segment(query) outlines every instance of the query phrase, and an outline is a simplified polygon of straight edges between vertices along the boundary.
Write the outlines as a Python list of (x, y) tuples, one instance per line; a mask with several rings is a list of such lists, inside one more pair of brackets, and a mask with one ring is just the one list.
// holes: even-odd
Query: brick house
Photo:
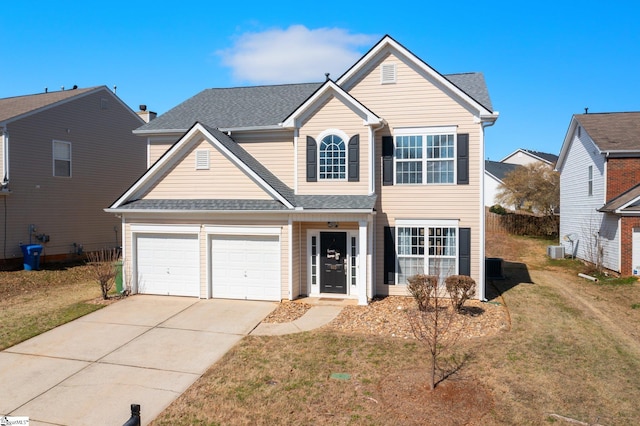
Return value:
[(556, 169), (560, 172), (561, 203), (562, 207), (560, 225), (561, 242), (567, 252), (587, 261), (599, 261), (605, 268), (626, 275), (640, 275), (640, 112), (623, 112), (619, 113), (578, 114), (573, 116), (563, 144)]

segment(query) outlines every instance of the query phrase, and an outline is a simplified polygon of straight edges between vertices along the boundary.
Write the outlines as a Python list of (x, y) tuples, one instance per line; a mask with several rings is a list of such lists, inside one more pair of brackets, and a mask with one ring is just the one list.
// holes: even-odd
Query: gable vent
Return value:
[(210, 160), (209, 151), (207, 150), (197, 150), (195, 151), (196, 157), (196, 170), (208, 170), (210, 167)]
[(396, 65), (393, 63), (381, 64), (381, 84), (387, 84), (396, 83)]

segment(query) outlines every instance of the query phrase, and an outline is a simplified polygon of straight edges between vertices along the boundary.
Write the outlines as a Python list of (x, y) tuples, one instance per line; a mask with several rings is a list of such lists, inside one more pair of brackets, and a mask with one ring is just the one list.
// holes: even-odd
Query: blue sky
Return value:
[(0, 98), (57, 90), (63, 87), (117, 86), (117, 95), (135, 111), (141, 103), (161, 114), (205, 88), (322, 81), (326, 71), (335, 79), (387, 33), (442, 74), (477, 71), (484, 73), (495, 110), (500, 111), (500, 118), (486, 133), (486, 157), (498, 161), (519, 147), (558, 154), (572, 114), (585, 112), (640, 111), (640, 3), (632, 1), (542, 1), (531, 2), (503, 1), (484, 2), (460, 0), (454, 2), (406, 0), (354, 2), (274, 2), (154, 1), (140, 2), (113, 0), (108, 2), (39, 1), (3, 3), (0, 41), (3, 51), (0, 69)]

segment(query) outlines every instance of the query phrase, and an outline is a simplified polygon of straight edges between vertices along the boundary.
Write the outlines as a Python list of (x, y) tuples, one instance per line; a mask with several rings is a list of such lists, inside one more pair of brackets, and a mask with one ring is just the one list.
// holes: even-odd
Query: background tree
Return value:
[(506, 174), (498, 189), (497, 199), (504, 205), (511, 205), (523, 207), (535, 212), (547, 215), (551, 215), (558, 206), (560, 197), (559, 186), (559, 173), (553, 170), (547, 165), (540, 163), (533, 163), (515, 169)]

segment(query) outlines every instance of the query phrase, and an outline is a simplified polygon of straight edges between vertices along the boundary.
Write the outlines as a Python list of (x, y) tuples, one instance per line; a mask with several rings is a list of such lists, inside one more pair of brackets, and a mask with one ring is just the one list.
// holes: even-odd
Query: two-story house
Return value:
[(149, 163), (148, 172), (106, 210), (121, 216), (127, 274), (133, 292), (203, 297), (271, 300), (294, 299), (304, 295), (356, 299), (364, 305), (375, 295), (406, 295), (407, 277), (419, 273), (471, 275), (479, 285), (478, 297), (484, 297), (484, 231), (483, 184), (484, 129), (497, 120), (481, 73), (442, 75), (390, 37), (386, 36), (339, 78), (318, 83), (204, 90), (134, 132), (147, 138)]
[(624, 112), (620, 113), (593, 113), (573, 115), (561, 151), (556, 169), (560, 172), (560, 194), (562, 207), (560, 217), (560, 243), (565, 246), (565, 252), (625, 275), (638, 274), (640, 267), (640, 112)]
[(140, 177), (145, 171), (146, 145), (131, 133), (145, 122), (105, 86), (87, 87), (0, 99), (0, 263), (12, 268), (20, 264), (23, 256), (21, 245), (37, 244), (42, 246), (41, 261), (63, 261), (88, 251), (121, 246), (121, 232), (120, 221), (112, 215), (104, 212), (104, 208), (130, 186), (131, 182)]

